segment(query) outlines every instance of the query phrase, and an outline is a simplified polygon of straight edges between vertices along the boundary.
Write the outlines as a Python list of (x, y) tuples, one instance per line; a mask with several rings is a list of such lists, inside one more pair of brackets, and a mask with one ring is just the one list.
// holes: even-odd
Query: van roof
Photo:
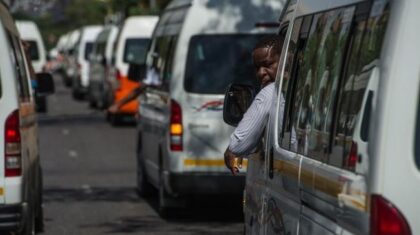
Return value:
[(174, 0), (165, 10), (156, 33), (157, 35), (166, 34), (176, 34), (183, 29), (183, 33), (192, 34), (232, 33), (267, 32), (267, 28), (261, 27), (257, 27), (257, 23), (278, 22), (278, 17), (282, 9), (285, 4), (286, 0), (255, 0), (249, 1), (227, 0)]
[(82, 33), (82, 37), (81, 40), (86, 41), (94, 41), (96, 38), (98, 34), (102, 29), (102, 26), (98, 25), (88, 25), (90, 26), (85, 26), (81, 29)]
[(32, 21), (25, 21), (17, 20), (16, 23), (16, 25), (20, 34), (23, 39), (34, 39), (34, 40), (38, 39), (42, 39), (38, 26)]
[(158, 16), (130, 16), (132, 17), (128, 17), (124, 22), (124, 25), (122, 29), (121, 36), (126, 38), (129, 37), (141, 37), (150, 38), (157, 23), (159, 18)]

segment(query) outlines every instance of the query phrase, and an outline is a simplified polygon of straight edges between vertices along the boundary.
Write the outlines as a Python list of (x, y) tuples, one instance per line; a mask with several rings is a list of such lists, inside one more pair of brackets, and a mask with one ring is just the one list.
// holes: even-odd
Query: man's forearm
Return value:
[(120, 100), (116, 103), (119, 108), (126, 104), (135, 99), (144, 91), (146, 87), (142, 85), (134, 89), (126, 96)]

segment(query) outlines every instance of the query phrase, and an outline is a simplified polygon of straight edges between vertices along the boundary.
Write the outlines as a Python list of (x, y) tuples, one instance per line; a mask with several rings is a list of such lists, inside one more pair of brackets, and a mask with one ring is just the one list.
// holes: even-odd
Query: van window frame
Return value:
[[(414, 159), (418, 170), (420, 171), (420, 93), (418, 96), (418, 104), (416, 122), (415, 134), (414, 145)], [(420, 85), (419, 87), (419, 92), (420, 90)]]
[(24, 55), (23, 47), (21, 44), (20, 39), (12, 34), (11, 32), (7, 31), (8, 38), (8, 42), (12, 52), (11, 58), (15, 67), (14, 71), (15, 70), (18, 88), (18, 92), (21, 102), (27, 102), (31, 100), (31, 89), (29, 83), (30, 79), (30, 75), (28, 73), (27, 66), (30, 66), (26, 63), (29, 63)]

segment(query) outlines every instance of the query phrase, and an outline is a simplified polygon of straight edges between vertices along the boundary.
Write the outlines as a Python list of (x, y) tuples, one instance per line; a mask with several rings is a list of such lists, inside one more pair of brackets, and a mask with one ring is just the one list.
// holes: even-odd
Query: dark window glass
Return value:
[(30, 59), (33, 60), (38, 60), (40, 59), (39, 54), (39, 49), (37, 44), (36, 41), (34, 41), (30, 40), (25, 42), (29, 43), (29, 51)]
[(89, 57), (93, 50), (93, 43), (91, 42), (87, 42), (85, 45), (85, 49), (84, 56), (85, 60), (89, 60)]
[[(363, 120), (363, 129), (369, 129), (369, 120), (365, 120), (361, 119), (370, 113), (365, 106), (364, 112), (362, 112), (363, 100), (367, 100), (369, 93), (367, 90), (372, 72), (376, 65), (376, 62), (379, 58), (388, 18), (389, 14), (389, 5), (388, 1), (379, 0), (374, 2), (371, 11), (369, 18), (358, 22), (352, 41), (352, 47), (346, 74), (342, 84), (340, 95), (340, 105), (338, 109), (335, 143), (334, 144), (332, 154), (329, 160), (330, 164), (346, 168), (346, 159), (350, 152), (352, 146), (357, 124)], [(362, 129), (358, 134), (363, 134)], [(369, 134), (365, 132), (365, 137)]]
[[(288, 113), (292, 114), (287, 118), (292, 121), (292, 127), (288, 126), (289, 140), (291, 131), (296, 132), (297, 146), (297, 151), (300, 153), (322, 161), (326, 161), (330, 139), (330, 133), (332, 126), (333, 109), (335, 104), (336, 93), (339, 81), (342, 62), (345, 57), (345, 52), (347, 41), (354, 12), (354, 7), (344, 8), (315, 15), (313, 18), (309, 32), (309, 37), (298, 43), (299, 50), (296, 56), (298, 57), (292, 77), (296, 84), (293, 88), (293, 95), (288, 94), (287, 98), (293, 102), (286, 100), (289, 107)], [(300, 37), (305, 38), (302, 32)], [(304, 26), (301, 30), (305, 30)]]
[(246, 83), (258, 86), (252, 61), (252, 50), (260, 38), (267, 35), (200, 35), (192, 37), (190, 42), (187, 62), (184, 86), (187, 92), (206, 94), (223, 94), (227, 86), (231, 83)]
[[(293, 88), (294, 82), (290, 80), (290, 75), (295, 74), (298, 66), (298, 55), (297, 50), (302, 50), (303, 44), (304, 46), (305, 36), (300, 37), (300, 30), (303, 22), (303, 18), (298, 18), (295, 22), (293, 26), (292, 34), (289, 42), (288, 49), (286, 57), (286, 62), (284, 72), (282, 85), (281, 92), (282, 97), (286, 100), (285, 104), (284, 115), (283, 119), (279, 119), (283, 122), (278, 126), (283, 128), (279, 133), (282, 135), (279, 138), (281, 146), (286, 149), (290, 149), (291, 131), (290, 120), (291, 112), (290, 108), (292, 108), (290, 104), (293, 99)], [(310, 23), (310, 16), (308, 20), (304, 20), (308, 23)]]
[(172, 35), (170, 45), (168, 49), (166, 62), (164, 68), (161, 90), (169, 90), (170, 81), (172, 76), (173, 63), (174, 59), (176, 46), (177, 42), (177, 37)]
[(123, 61), (127, 63), (129, 63), (144, 64), (146, 59), (146, 55), (149, 47), (150, 39), (127, 39), (125, 44)]

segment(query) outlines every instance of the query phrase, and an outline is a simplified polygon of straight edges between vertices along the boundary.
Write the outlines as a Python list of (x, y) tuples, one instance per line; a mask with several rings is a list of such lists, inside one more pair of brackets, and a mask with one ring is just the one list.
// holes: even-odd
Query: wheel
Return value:
[(36, 204), (37, 211), (36, 209), (35, 224), (35, 230), (37, 233), (45, 231), (44, 230), (44, 222), (43, 203), (43, 184), (42, 171), (40, 168), (39, 171), (38, 196), (38, 200)]
[(152, 185), (148, 182), (147, 177), (145, 170), (144, 159), (142, 156), (141, 151), (141, 133), (139, 133), (138, 138), (139, 138), (137, 152), (137, 192), (139, 196), (144, 197), (150, 196), (153, 190), (153, 189)]
[(117, 114), (109, 114), (109, 120), (112, 126), (117, 126), (121, 124), (121, 117)]
[(25, 235), (35, 235), (35, 219), (34, 210), (34, 206), (30, 203), (28, 210), (28, 215), (26, 220), (23, 226), (22, 231), (18, 234)]

